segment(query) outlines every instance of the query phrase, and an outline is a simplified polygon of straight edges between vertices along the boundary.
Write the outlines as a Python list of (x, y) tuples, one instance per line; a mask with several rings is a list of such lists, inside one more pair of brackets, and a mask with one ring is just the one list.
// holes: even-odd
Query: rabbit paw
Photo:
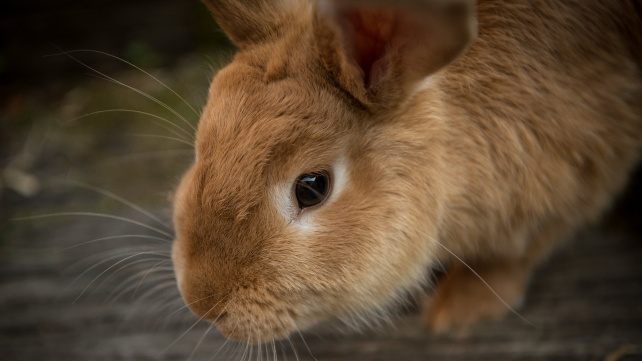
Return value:
[(434, 333), (449, 333), (464, 337), (469, 331), (471, 326), (481, 321), (499, 318), (511, 310), (508, 306), (515, 308), (521, 303), (530, 273), (530, 268), (516, 263), (505, 264), (495, 263), (494, 264), (474, 265), (472, 267), (478, 275), (462, 264), (453, 267), (439, 284), (433, 295), (427, 299), (424, 305), (423, 319)]

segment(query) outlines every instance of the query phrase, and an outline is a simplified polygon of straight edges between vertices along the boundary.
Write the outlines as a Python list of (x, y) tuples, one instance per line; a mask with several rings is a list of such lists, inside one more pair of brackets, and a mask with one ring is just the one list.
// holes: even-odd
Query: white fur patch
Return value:
[(286, 222), (291, 222), (296, 216), (297, 212), (296, 205), (292, 201), (292, 184), (295, 180), (289, 180), (285, 182), (277, 184), (271, 191), (272, 198), (274, 206), (276, 209)]
[(426, 77), (419, 82), (417, 84), (414, 90), (413, 95), (418, 93), (433, 86), (433, 75), (431, 75)]
[(344, 159), (339, 159), (332, 165), (333, 169), (333, 185), (332, 190), (328, 203), (332, 202), (342, 193), (346, 186), (348, 182), (348, 174), (347, 167), (346, 163)]

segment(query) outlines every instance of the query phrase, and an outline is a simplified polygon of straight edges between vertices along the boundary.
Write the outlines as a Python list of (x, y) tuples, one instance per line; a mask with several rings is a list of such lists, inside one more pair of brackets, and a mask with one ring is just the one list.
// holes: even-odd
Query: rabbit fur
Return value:
[[(195, 315), (213, 321), (223, 335), (251, 343), (267, 342), (333, 317), (349, 322), (384, 316), (410, 293), (423, 292), (432, 267), (448, 266), (448, 273), (425, 302), (422, 317), (434, 331), (462, 330), (483, 319), (498, 317), (520, 304), (533, 268), (577, 229), (596, 219), (609, 207), (639, 159), (642, 140), (642, 26), (640, 2), (625, 0), (410, 1), (204, 0), (213, 15), (239, 49), (232, 62), (215, 75), (197, 132), (195, 160), (180, 182), (175, 198), (173, 259), (180, 292)], [(299, 209), (292, 187), (299, 175), (322, 170), (331, 172), (331, 193), (319, 206)]]

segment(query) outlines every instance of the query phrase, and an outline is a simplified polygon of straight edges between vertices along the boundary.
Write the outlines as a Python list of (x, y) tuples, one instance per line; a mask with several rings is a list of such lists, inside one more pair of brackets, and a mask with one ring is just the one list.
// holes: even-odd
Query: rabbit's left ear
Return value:
[(392, 107), (412, 94), (422, 81), (451, 62), (466, 49), (476, 36), (477, 30), (474, 12), (475, 0), (318, 0), (315, 18), (315, 39), (317, 50), (338, 84), (366, 105)]
[(212, 13), (217, 22), (230, 38), (235, 45), (241, 49), (264, 41), (272, 37), (278, 37), (282, 27), (288, 24), (288, 15), (291, 16), (298, 7), (308, 6), (307, 0), (202, 0)]

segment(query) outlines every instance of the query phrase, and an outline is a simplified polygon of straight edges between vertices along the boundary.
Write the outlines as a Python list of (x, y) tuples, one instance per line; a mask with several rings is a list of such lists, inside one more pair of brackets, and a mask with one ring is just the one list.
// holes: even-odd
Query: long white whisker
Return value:
[(240, 361), (246, 360), (245, 359), (246, 354), (247, 356), (248, 349), (250, 342), (249, 336), (248, 334), (248, 338), (246, 342), (245, 343), (244, 351), (243, 352)]
[[(244, 344), (243, 342), (237, 342), (237, 345), (233, 352), (233, 357), (230, 358), (236, 358), (236, 355), (240, 353), (242, 348), (243, 348)], [(238, 321), (237, 324), (236, 323), (235, 328), (238, 326)]]
[(185, 140), (181, 138), (171, 137), (172, 136), (167, 136), (152, 134), (134, 134), (130, 133), (125, 135), (129, 136), (138, 137), (143, 137), (154, 138), (170, 140), (178, 142), (189, 145), (189, 146), (193, 146), (193, 143)]
[[(140, 274), (147, 270), (141, 270), (136, 272), (134, 269), (134, 274), (128, 277), (117, 286), (113, 288), (105, 298), (103, 302), (107, 302), (111, 306), (121, 296), (125, 293), (130, 290), (134, 287), (136, 277), (140, 277)], [(115, 270), (110, 274), (103, 278), (101, 282), (95, 286), (93, 291), (87, 295), (90, 295), (97, 290), (110, 278), (114, 275), (124, 270), (124, 269), (133, 267), (142, 264), (146, 264), (156, 261), (152, 258), (145, 258), (140, 260), (130, 262), (122, 266)], [(161, 281), (160, 277), (157, 281)]]
[[(159, 277), (153, 279), (155, 286), (145, 291), (140, 297), (147, 297), (151, 296), (155, 292), (163, 290), (167, 290), (175, 286), (174, 282), (173, 277)], [(131, 284), (124, 287), (120, 287), (120, 292), (111, 298), (108, 305), (109, 306), (118, 301), (125, 293), (130, 291), (134, 288), (133, 279), (129, 279), (123, 283), (127, 282)], [(140, 272), (135, 275), (135, 277), (140, 277)], [(112, 297), (111, 293), (107, 298)]]
[(184, 305), (178, 309), (174, 311), (167, 316), (168, 318), (175, 314), (176, 313), (188, 307), (193, 304), (212, 297), (218, 296), (221, 293), (217, 293), (217, 294), (212, 295), (198, 299), (194, 301)]
[[(181, 138), (186, 137), (185, 140), (194, 140), (194, 135), (188, 131), (171, 121), (166, 118), (157, 115), (152, 113), (131, 109), (107, 109), (105, 110), (95, 111), (63, 121), (62, 124), (65, 124), (73, 122), (77, 120), (96, 115), (115, 112), (140, 114), (160, 120), (162, 122), (167, 124), (175, 129), (170, 128), (164, 126), (164, 128)], [(154, 122), (159, 125), (162, 123)], [(180, 131), (181, 133), (177, 132)]]
[[(210, 361), (214, 359), (216, 356), (224, 347), (230, 340), (229, 338), (226, 338), (226, 341), (224, 341), (223, 346), (222, 344), (219, 348), (210, 359)], [(232, 335), (236, 329), (238, 325), (238, 321), (237, 323), (233, 329), (232, 330)], [(227, 305), (226, 306), (227, 308)]]
[[(131, 153), (123, 155), (106, 157), (99, 163), (95, 163), (87, 166), (86, 169), (91, 169), (102, 166), (106, 163), (112, 165), (116, 165), (132, 163), (144, 161), (161, 157), (163, 158), (170, 156), (184, 158), (194, 158), (194, 149), (183, 148), (183, 149), (177, 148), (179, 149), (159, 150), (152, 151)], [(170, 176), (173, 178), (178, 178), (175, 176)]]
[(127, 88), (149, 99), (169, 111), (180, 119), (187, 124), (190, 128), (196, 132), (196, 128), (180, 114), (163, 102), (156, 98), (140, 90), (128, 85), (113, 78), (84, 63), (69, 53), (62, 50), (63, 49), (58, 48), (60, 52), (86, 68), (103, 77), (110, 81)]
[[(169, 299), (159, 305), (156, 309), (159, 310), (154, 314), (163, 314), (170, 309), (174, 309), (177, 305), (183, 304), (183, 301), (179, 293), (175, 292), (173, 299)], [(166, 317), (156, 319), (156, 324), (159, 324), (158, 328), (162, 328), (166, 326), (170, 322), (170, 318)], [(175, 291), (175, 283), (171, 284), (173, 285)]]
[(506, 306), (509, 311), (510, 311), (526, 323), (536, 328), (541, 328), (527, 319), (518, 312), (503, 299), (483, 278), (470, 266), (459, 257), (453, 252), (440, 242), (435, 239), (434, 237), (430, 237), (430, 239), (442, 247), (460, 262), (480, 280), (497, 298), (501, 302)]
[[(146, 276), (160, 264), (168, 261), (166, 260), (162, 260), (155, 264), (148, 270), (144, 269), (135, 273), (126, 279), (122, 281), (120, 285), (114, 288), (114, 290), (106, 297), (106, 301), (110, 301), (109, 305), (116, 301), (125, 293), (134, 289), (131, 299), (133, 300), (136, 292), (138, 290)], [(160, 277), (155, 278), (154, 281), (158, 282), (162, 280), (169, 280), (173, 279), (173, 275), (171, 273), (171, 268), (165, 269), (155, 269), (158, 271), (168, 271), (164, 278)], [(152, 259), (145, 259), (140, 261), (135, 261), (129, 264), (132, 265), (138, 263), (148, 262)], [(139, 283), (134, 282), (136, 279), (141, 277), (143, 275)]]
[(128, 316), (121, 322), (119, 329), (123, 327), (132, 317), (139, 310), (141, 306), (145, 306), (145, 311), (149, 311), (149, 306), (144, 305), (143, 301), (155, 294), (163, 292), (175, 286), (173, 279), (168, 281), (162, 282), (155, 285), (155, 286), (143, 293), (129, 310)]
[[(62, 293), (66, 293), (67, 289), (70, 287), (87, 273), (103, 264), (111, 261), (125, 255), (121, 253), (129, 254), (129, 250), (127, 253), (121, 252), (109, 257), (94, 264), (86, 269), (77, 276), (72, 281), (66, 288)], [(78, 262), (69, 268), (73, 268), (77, 266), (86, 261), (87, 260), (82, 260), (84, 261)], [(113, 250), (108, 252), (103, 252), (103, 254), (113, 254)], [(98, 259), (102, 258), (102, 255), (96, 255)]]
[(173, 289), (175, 286), (175, 282), (173, 278), (167, 278), (164, 282), (156, 284), (155, 286), (147, 290), (139, 296), (135, 304), (142, 304), (146, 300), (156, 294), (163, 292), (168, 289)]
[(139, 282), (134, 291), (131, 298), (132, 299), (134, 298), (141, 285), (148, 275), (153, 271), (160, 265), (166, 262), (168, 262), (171, 260), (163, 260), (157, 263), (145, 273)]
[(252, 345), (252, 325), (250, 325), (250, 332), (247, 336), (247, 343), (245, 349), (248, 350), (247, 356), (247, 360), (250, 361), (250, 360), (252, 357), (252, 353), (254, 350), (254, 345)]
[(133, 255), (127, 257), (115, 263), (103, 271), (90, 282), (76, 298), (74, 301), (74, 303), (81, 297), (94, 282), (104, 274), (116, 266), (130, 259), (141, 255), (150, 254), (158, 254), (158, 252), (153, 251), (150, 251), (146, 252), (140, 252)]
[(260, 337), (259, 336), (258, 344), (257, 361), (262, 361), (263, 357), (263, 345)]
[(317, 360), (312, 353), (310, 349), (301, 332), (298, 327), (295, 327), (301, 339), (309, 353), (312, 358), (316, 361), (318, 361)]
[(108, 214), (104, 214), (91, 212), (59, 212), (55, 213), (45, 214), (30, 216), (13, 218), (10, 220), (15, 221), (32, 220), (39, 219), (55, 217), (68, 216), (80, 216), (95, 217), (111, 219), (117, 220), (140, 226), (166, 236), (171, 240), (175, 237), (173, 235), (154, 227), (148, 225), (144, 223), (123, 217)]
[(194, 347), (192, 352), (190, 354), (186, 360), (187, 361), (191, 360), (194, 355), (198, 349), (201, 345), (208, 333), (215, 327), (215, 323), (211, 323), (200, 338), (199, 339), (197, 343)]
[(292, 342), (291, 338), (289, 334), (287, 334), (287, 330), (280, 319), (281, 318), (277, 318), (277, 319), (279, 322), (283, 331), (286, 332), (286, 336), (287, 340), (290, 344), (295, 355), (296, 360), (299, 361), (299, 357), (293, 342)]
[(275, 339), (274, 341), (275, 336), (273, 331), (271, 331), (272, 333), (272, 337), (271, 342), (273, 353), (273, 360), (276, 361), (277, 359), (277, 352), (276, 348)]
[(132, 235), (127, 235), (111, 236), (98, 238), (83, 242), (75, 245), (60, 249), (56, 250), (56, 252), (62, 252), (79, 247), (90, 244), (108, 240), (128, 238), (153, 239), (152, 240), (162, 241), (160, 242), (171, 244), (171, 242), (164, 238), (156, 237), (152, 236), (142, 235), (130, 234)]
[(60, 54), (52, 54), (55, 55), (67, 55), (71, 53), (78, 53), (83, 52), (96, 53), (114, 58), (142, 72), (146, 75), (150, 77), (171, 92), (176, 96), (193, 111), (196, 116), (199, 117), (199, 114), (192, 105), (176, 92), (160, 80), (141, 68), (117, 56), (104, 52), (96, 50), (88, 49), (75, 49), (77, 50), (64, 51)]
[(284, 343), (280, 340), (278, 341), (281, 347), (281, 354), (283, 355), (284, 359), (284, 361), (287, 360), (286, 349), (286, 345), (285, 347)]
[(163, 354), (181, 339), (190, 331), (200, 322), (212, 311), (214, 310), (214, 308), (224, 299), (221, 299), (216, 303), (205, 313), (194, 323), (184, 332), (176, 339), (161, 352), (161, 354)]

